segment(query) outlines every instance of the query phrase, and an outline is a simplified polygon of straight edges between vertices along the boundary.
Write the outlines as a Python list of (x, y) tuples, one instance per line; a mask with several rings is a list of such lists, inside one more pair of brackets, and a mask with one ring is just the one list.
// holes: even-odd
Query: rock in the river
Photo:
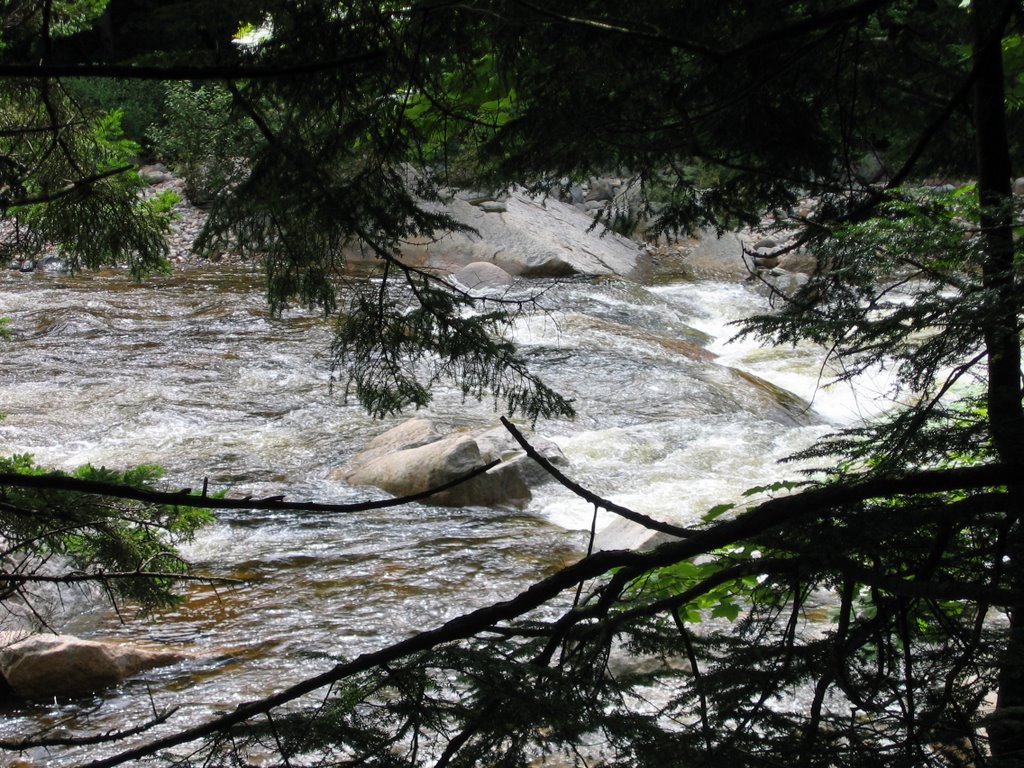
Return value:
[(612, 200), (616, 195), (621, 185), (621, 180), (617, 179), (599, 178), (591, 181), (589, 190), (584, 198), (584, 202), (600, 201), (600, 202)]
[(15, 695), (28, 699), (40, 699), (94, 692), (119, 682), (144, 670), (176, 663), (186, 657), (182, 653), (168, 650), (155, 650), (124, 644), (86, 640), (67, 635), (34, 635), (0, 649), (0, 673)]
[[(635, 242), (600, 227), (593, 228), (593, 217), (553, 198), (536, 199), (515, 191), (497, 205), (486, 205), (478, 199), (483, 195), (471, 196), (472, 203), (458, 196), (436, 208), (476, 231), (451, 233), (437, 238), (420, 238), (402, 246), (402, 260), (412, 266), (442, 269), (452, 272), (474, 262), (486, 262), (496, 265), (512, 275), (530, 277), (560, 277), (576, 275), (616, 275), (634, 278), (643, 277), (649, 267), (645, 252)], [(349, 257), (355, 264), (361, 257), (353, 252)]]
[[(488, 506), (524, 508), (532, 497), (531, 488), (549, 479), (548, 475), (521, 451), (510, 434), (503, 427), (442, 435), (430, 420), (418, 417), (406, 421), (376, 438), (345, 467), (335, 473), (335, 477), (351, 484), (375, 486), (396, 496), (414, 495), (445, 484), (483, 465), (501, 457), (502, 463), (483, 474), (430, 498), (430, 503), (448, 506)], [(568, 462), (554, 443), (533, 435), (530, 441), (538, 451), (554, 464), (564, 466)]]
[(174, 176), (167, 167), (161, 164), (149, 164), (139, 168), (138, 173), (148, 184), (158, 184), (165, 183), (174, 179)]
[(763, 256), (759, 255), (754, 258), (754, 264), (757, 269), (771, 269), (777, 267), (780, 261), (778, 257)]
[(752, 265), (750, 259), (744, 252), (744, 242), (736, 233), (725, 233), (720, 237), (711, 229), (699, 232), (696, 240), (685, 256), (685, 266), (694, 276), (700, 278), (725, 279), (743, 279), (749, 276)]
[(816, 257), (811, 252), (799, 249), (785, 254), (780, 257), (779, 266), (788, 272), (801, 274), (807, 276), (813, 275), (818, 270), (818, 262)]
[(67, 267), (63, 259), (55, 255), (48, 255), (35, 263), (35, 269), (39, 271), (50, 273), (61, 273), (67, 271)]
[(485, 262), (473, 262), (455, 272), (453, 276), (457, 281), (471, 291), (480, 292), (488, 292), (505, 289), (513, 284), (514, 278), (506, 271), (493, 263)]
[(671, 541), (679, 541), (675, 536), (650, 529), (624, 518), (618, 517), (597, 532), (594, 542), (594, 551), (613, 550), (625, 550), (648, 551), (664, 543)]

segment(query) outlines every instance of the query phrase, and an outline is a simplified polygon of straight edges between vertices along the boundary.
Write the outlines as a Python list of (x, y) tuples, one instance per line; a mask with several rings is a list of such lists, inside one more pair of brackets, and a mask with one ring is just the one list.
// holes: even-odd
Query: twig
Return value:
[[(491, 630), (499, 623), (519, 618), (584, 580), (593, 579), (620, 568), (615, 578), (624, 579), (626, 570), (646, 570), (660, 568), (716, 550), (731, 543), (755, 537), (780, 526), (793, 524), (806, 516), (839, 514), (844, 506), (876, 497), (1007, 485), (1019, 470), (1004, 464), (951, 469), (922, 471), (899, 477), (874, 478), (860, 482), (809, 489), (798, 494), (771, 499), (730, 520), (645, 553), (616, 550), (598, 552), (538, 582), (510, 600), (495, 603), (457, 617), (437, 627), (419, 633), (377, 651), (368, 652), (260, 700), (240, 704), (234, 711), (112, 756), (86, 764), (84, 768), (106, 768), (138, 760), (176, 746), (223, 733), (244, 722), (339, 681), (395, 661)], [(796, 559), (777, 560), (779, 572), (790, 570), (798, 563)], [(739, 574), (738, 567), (713, 577), (722, 578)], [(664, 610), (672, 604), (658, 605)], [(617, 619), (636, 613), (627, 612)], [(763, 570), (766, 563), (758, 561)]]
[(686, 538), (696, 534), (695, 530), (673, 525), (660, 521), (604, 499), (579, 485), (565, 476), (530, 444), (522, 434), (504, 415), (500, 420), (527, 454), (555, 479), (565, 487), (594, 505), (616, 514), (649, 529), (669, 534), (681, 538)]
[(105, 733), (82, 737), (44, 738), (35, 739), (29, 738), (18, 741), (0, 741), (0, 749), (14, 751), (22, 751), (35, 748), (86, 746), (117, 741), (139, 734), (167, 721), (179, 708), (175, 707), (159, 714), (155, 713), (153, 718), (138, 726), (122, 730), (109, 731)]

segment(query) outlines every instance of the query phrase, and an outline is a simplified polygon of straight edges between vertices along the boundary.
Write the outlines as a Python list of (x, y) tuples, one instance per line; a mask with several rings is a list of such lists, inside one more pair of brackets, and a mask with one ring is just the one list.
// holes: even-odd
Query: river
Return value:
[[(116, 272), (72, 276), (9, 272), (0, 276), (0, 316), (10, 317), (13, 339), (0, 346), (0, 451), (33, 453), (39, 463), (67, 469), (86, 463), (113, 467), (156, 462), (167, 469), (167, 487), (228, 488), (231, 495), (286, 495), (289, 500), (349, 502), (381, 497), (380, 493), (330, 480), (331, 471), (399, 418), (376, 422), (329, 385), (329, 324), (314, 313), (294, 311), (270, 320), (257, 276), (236, 267), (193, 269), (136, 283)], [(223, 513), (184, 550), (198, 573), (244, 580), (235, 587), (192, 586), (183, 606), (146, 618), (117, 614), (107, 605), (69, 591), (54, 628), (75, 634), (170, 644), (187, 651), (190, 660), (137, 677), (103, 696), (28, 705), (9, 710), (0, 722), (0, 739), (19, 738), (46, 726), (59, 733), (102, 731), (143, 719), (155, 708), (181, 707), (164, 729), (190, 724), (319, 672), (346, 658), (511, 595), (582, 554), (593, 509), (557, 485), (547, 485), (524, 512), (480, 508), (450, 509), (422, 505), (344, 516), (246, 511)], [(536, 372), (576, 402), (577, 420), (538, 423), (537, 431), (557, 441), (571, 461), (570, 476), (603, 496), (673, 523), (690, 524), (714, 504), (735, 499), (745, 488), (797, 472), (776, 462), (874, 406), (871, 391), (820, 388), (823, 354), (815, 348), (764, 350), (749, 340), (730, 344), (731, 321), (768, 307), (766, 299), (745, 283), (681, 282), (645, 287), (609, 280), (574, 280), (545, 286), (547, 310), (521, 320), (514, 331)], [(427, 414), (450, 426), (498, 423), (493, 401), (464, 402), (457, 389), (440, 389)], [(31, 756), (45, 762), (73, 762), (99, 753), (94, 748)], [(702, 347), (717, 356), (713, 361), (692, 352)]]

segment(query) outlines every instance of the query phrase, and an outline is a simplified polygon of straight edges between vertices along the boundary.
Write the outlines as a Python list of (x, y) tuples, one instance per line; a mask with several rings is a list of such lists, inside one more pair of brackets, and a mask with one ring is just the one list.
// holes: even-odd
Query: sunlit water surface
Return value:
[[(10, 316), (14, 338), (2, 346), (0, 380), (0, 451), (33, 453), (39, 463), (66, 469), (85, 463), (114, 467), (155, 462), (167, 469), (167, 488), (229, 488), (232, 494), (344, 503), (382, 497), (382, 493), (333, 481), (330, 473), (377, 434), (401, 419), (376, 423), (329, 385), (330, 324), (313, 313), (291, 312), (281, 319), (269, 319), (257, 275), (221, 268), (134, 283), (119, 274), (69, 276), (7, 274), (0, 276), (0, 316)], [(345, 659), (516, 593), (583, 554), (594, 510), (559, 485), (547, 485), (524, 512), (481, 508), (449, 509), (422, 505), (349, 515), (244, 511), (223, 513), (185, 551), (198, 573), (244, 580), (236, 586), (192, 586), (182, 607), (142, 620), (69, 592), (55, 628), (71, 633), (168, 644), (187, 651), (190, 660), (142, 675), (99, 698), (29, 705), (4, 713), (0, 738), (17, 738), (51, 726), (55, 733), (122, 727), (163, 707), (181, 706), (163, 731), (194, 723), (319, 672)], [(577, 420), (539, 423), (536, 430), (557, 441), (571, 461), (570, 476), (598, 493), (653, 516), (685, 525), (748, 487), (798, 471), (777, 462), (837, 425), (875, 409), (870, 392), (821, 389), (822, 353), (814, 348), (763, 350), (749, 340), (730, 344), (732, 321), (768, 307), (764, 299), (744, 284), (682, 283), (649, 288), (613, 281), (572, 281), (546, 288), (545, 311), (519, 321), (514, 332), (537, 373), (576, 402)], [(454, 391), (440, 391), (428, 414), (453, 427), (498, 423), (493, 402), (466, 402)], [(82, 760), (104, 752), (94, 747), (33, 757), (58, 762)]]

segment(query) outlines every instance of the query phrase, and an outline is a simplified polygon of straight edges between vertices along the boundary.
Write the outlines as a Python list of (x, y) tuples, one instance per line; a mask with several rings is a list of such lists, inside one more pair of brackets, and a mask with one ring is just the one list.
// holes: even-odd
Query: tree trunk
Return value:
[[(1021, 400), (1021, 341), (1017, 323), (1017, 290), (1013, 272), (1014, 252), (1012, 234), (1011, 169), (1005, 114), (1001, 37), (1008, 22), (1010, 3), (1005, 0), (975, 0), (972, 5), (973, 56), (976, 78), (974, 102), (978, 172), (978, 191), (985, 251), (983, 270), (985, 286), (995, 296), (986, 319), (985, 338), (987, 351), (989, 421), (993, 443), (1002, 462), (1013, 465), (1024, 465), (1024, 411)], [(1024, 605), (1011, 608), (1009, 637), (1000, 669), (997, 709), (988, 729), (992, 753), (999, 767), (1024, 766)], [(1009, 489), (1017, 500), (1009, 531), (1009, 557), (1005, 564), (1010, 588), (1020, 587), (1024, 552), (1017, 528), (1024, 486)]]

